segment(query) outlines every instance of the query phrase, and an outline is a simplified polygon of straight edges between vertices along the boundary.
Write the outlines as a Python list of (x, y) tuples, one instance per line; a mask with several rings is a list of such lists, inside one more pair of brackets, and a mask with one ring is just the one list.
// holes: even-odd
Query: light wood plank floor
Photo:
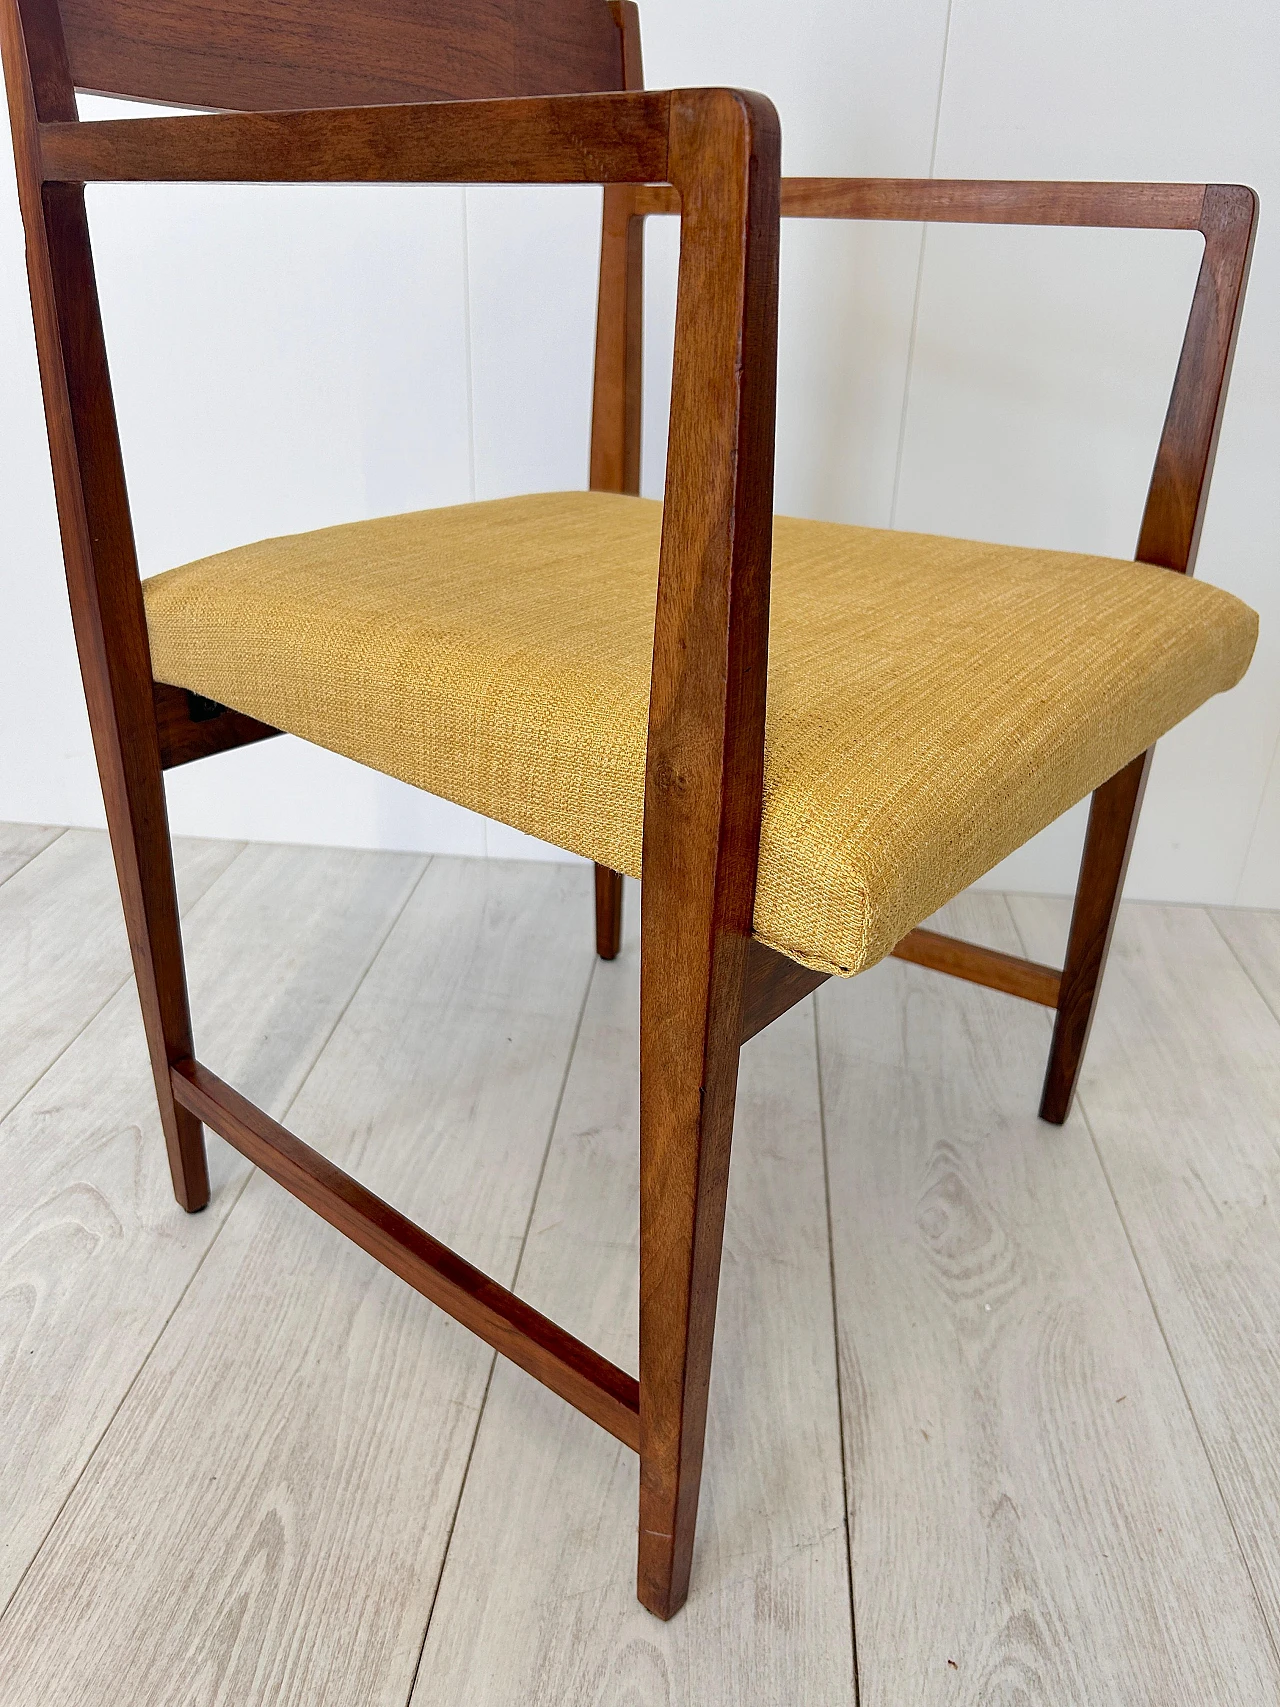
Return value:
[[(428, 1305), (211, 1138), (212, 1207), (187, 1218), (172, 1204), (106, 839), (92, 832), (0, 825), (0, 1707), (756, 1707), (1132, 1707), (1280, 1703), (1280, 915), (1138, 905), (1125, 908), (1076, 1112), (1062, 1130), (1034, 1118), (1049, 1029), (1044, 1010), (895, 961), (817, 992), (744, 1051), (698, 1551), (689, 1606), (663, 1626), (634, 1603), (635, 1458)], [(612, 966), (595, 961), (586, 868), (187, 842), (177, 854), (198, 1044), (212, 1066), (473, 1260), (630, 1368), (635, 1359), (638, 890), (628, 884), (625, 951)], [(945, 928), (1040, 960), (1060, 958), (1068, 911), (1058, 901), (970, 892), (945, 911)]]

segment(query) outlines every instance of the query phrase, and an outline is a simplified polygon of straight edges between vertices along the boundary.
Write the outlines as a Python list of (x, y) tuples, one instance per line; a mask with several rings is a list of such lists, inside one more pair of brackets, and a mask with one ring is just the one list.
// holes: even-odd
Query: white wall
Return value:
[[(598, 190), (108, 187), (91, 192), (91, 217), (144, 573), (268, 533), (478, 496), (585, 484)], [(1132, 868), (1131, 894), (1280, 906), (1280, 266), (1280, 141), (1269, 74), (1280, 59), (1280, 10), (1266, 0), (1242, 0), (1211, 22), (1188, 0), (1076, 0), (1056, 9), (989, 0), (828, 0), (790, 8), (757, 0), (645, 0), (642, 22), (649, 85), (726, 81), (766, 89), (782, 113), (786, 172), (1244, 180), (1259, 189), (1265, 210), (1198, 572), (1259, 608), (1263, 635), (1250, 677), (1162, 742)], [(1198, 239), (1173, 234), (798, 224), (784, 227), (777, 507), (794, 513), (1130, 555), (1195, 270)], [(12, 180), (4, 164), (0, 200), (0, 819), (92, 823), (102, 816), (65, 607)], [(290, 739), (213, 759), (170, 776), (174, 826), (199, 833), (481, 853), (543, 852), (526, 838)], [(644, 490), (661, 490), (675, 259), (675, 222), (650, 222)], [(991, 875), (1008, 888), (1068, 890), (1078, 855), (1079, 809)]]

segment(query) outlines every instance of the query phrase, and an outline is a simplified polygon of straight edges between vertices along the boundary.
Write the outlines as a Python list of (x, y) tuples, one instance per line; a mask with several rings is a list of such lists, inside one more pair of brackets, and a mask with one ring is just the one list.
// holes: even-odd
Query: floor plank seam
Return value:
[(432, 863), (433, 856), (426, 855), (419, 875), (407, 892), (404, 899), (373, 946), (358, 976), (302, 1076), (280, 1117), (280, 1124), (287, 1126), (289, 1117), (342, 1022), (393, 932), (425, 878)]
[(848, 1589), (854, 1694), (853, 1707), (860, 1707), (860, 1677), (858, 1657), (847, 1458), (845, 1441), (844, 1402), (840, 1352), (839, 1321), (832, 1218), (826, 1116), (817, 994), (811, 1000), (813, 1024), (819, 1124), (823, 1163), (824, 1200), (828, 1245), (828, 1261), (831, 1292), (834, 1362), (839, 1433), (847, 1585)]
[[(523, 1262), (581, 1031), (598, 964), (594, 959), (587, 976), (551, 1118), (538, 1173), (530, 1197), (530, 1207), (512, 1274), (511, 1290), (517, 1293), (521, 1267)], [(441, 1556), (440, 1564), (406, 1701), (408, 1707), (415, 1691), (436, 1606), (448, 1563), (450, 1549), (466, 1490), (467, 1482), (482, 1424), (497, 1362), (496, 1352), (490, 1362), (483, 1395), (477, 1411), (466, 1458)]]
[[(0, 1123), (8, 1119), (26, 1100), (119, 994), (125, 988), (134, 984), (134, 975), (130, 970), (108, 994), (97, 1009), (88, 1016), (80, 1028), (42, 1068), (36, 1076), (7, 1108), (0, 1109)], [(248, 844), (242, 844), (240, 851), (193, 904), (192, 911), (197, 910), (222, 879), (238, 862)], [(48, 846), (52, 847), (68, 832), (64, 829)], [(33, 859), (39, 859), (49, 848), (44, 848)]]
[(8, 1107), (0, 1109), (0, 1125), (9, 1118), (36, 1090), (44, 1079), (50, 1074), (71, 1048), (95, 1022), (122, 990), (134, 983), (133, 974), (129, 972), (107, 995), (97, 1009), (87, 1016), (83, 1024), (45, 1064), (34, 1079), (21, 1092)]
[[(140, 1360), (123, 1393), (67, 1490), (39, 1544), (34, 1550), (0, 1612), (0, 1623), (6, 1617), (28, 1575), (37, 1562), (74, 1494), (91, 1465), (141, 1375), (146, 1368), (193, 1284), (227, 1228), (249, 1185), (259, 1170), (250, 1167), (227, 1208), (222, 1221), (200, 1257), (147, 1351)], [(347, 1011), (393, 930), (423, 879), (431, 862), (431, 856), (426, 856), (422, 872), (407, 893), (404, 901), (376, 942), (337, 1017), (314, 1054), (281, 1117), (283, 1124), (294, 1106)], [(195, 904), (197, 908), (242, 857), (238, 855)], [(56, 1063), (51, 1062), (16, 1107), (31, 1093)], [(107, 1000), (113, 1000), (126, 985), (134, 983), (130, 974)], [(64, 1048), (58, 1059), (67, 1052)]]
[(549, 1124), (548, 1133), (539, 1169), (531, 1195), (529, 1212), (513, 1270), (512, 1291), (517, 1290), (522, 1266), (561, 1110), (598, 962), (593, 960), (585, 985), (568, 1050), (564, 1070)]
[(0, 879), (0, 888), (5, 883), (39, 859), (67, 833), (67, 827), (59, 827), (49, 843), (29, 855), (11, 870), (5, 873)]
[(1271, 1001), (1230, 939), (1222, 929), (1215, 915), (1217, 909), (1207, 906), (1204, 911), (1215, 931), (1224, 943), (1250, 984), (1254, 988), (1273, 1017), (1280, 1025), (1280, 1010), (1273, 1006)]
[(405, 1707), (410, 1707), (415, 1693), (436, 1606), (438, 1600), (470, 1470), (480, 1432), (480, 1424), (484, 1414), (498, 1360), (497, 1352), (491, 1355), (484, 1389), (477, 1412), (453, 1510), (451, 1514), (437, 1575), (405, 1701)]

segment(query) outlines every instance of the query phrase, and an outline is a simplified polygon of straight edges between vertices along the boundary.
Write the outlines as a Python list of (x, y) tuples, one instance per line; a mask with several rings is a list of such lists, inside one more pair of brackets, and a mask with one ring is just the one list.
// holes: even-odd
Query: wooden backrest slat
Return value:
[(620, 90), (623, 86), (621, 34), (605, 0), (217, 0), (60, 0), (71, 77), (78, 89), (175, 105), (253, 111)]

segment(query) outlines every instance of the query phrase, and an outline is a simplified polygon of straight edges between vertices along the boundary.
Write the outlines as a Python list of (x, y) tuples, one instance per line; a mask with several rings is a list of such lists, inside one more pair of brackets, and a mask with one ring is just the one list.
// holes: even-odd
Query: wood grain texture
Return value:
[[(659, 1624), (635, 1605), (629, 1580), (636, 1477), (634, 1460), (515, 1371), (498, 1365), (483, 1416), (413, 1697), (413, 1707), (599, 1704), (614, 1707), (774, 1707), (780, 1703), (852, 1703), (854, 1693), (824, 1196), (812, 1016), (807, 1006), (783, 1018), (743, 1056), (725, 1239), (702, 1517), (690, 1599), (678, 1618)], [(632, 1368), (637, 1352), (637, 925), (631, 925), (619, 961), (596, 969), (517, 1285), (523, 1295)], [(495, 1542), (520, 1569), (495, 1564)], [(629, 916), (638, 918), (638, 890), (629, 883)]]
[[(1280, 1318), (1280, 1149), (1277, 1145), (1277, 1112), (1280, 1108), (1280, 1025), (1211, 920), (1197, 908), (1122, 907), (1078, 1101), (1094, 1136), (1157, 1313), (1189, 1398), (1274, 1637), (1280, 1641), (1280, 1548), (1275, 1515), (1280, 1508), (1280, 1350), (1274, 1325)], [(1066, 904), (1042, 898), (1012, 897), (1011, 908), (1030, 952), (1061, 938), (1066, 922)]]
[[(781, 217), (973, 223), (995, 223), (1197, 229), (1206, 190), (1203, 184), (1118, 184), (1093, 182), (791, 177), (781, 182)], [(650, 185), (633, 192), (639, 215), (678, 213), (678, 200), (669, 187)]]
[(62, 828), (36, 825), (0, 823), (0, 885), (64, 833)]
[(744, 979), (740, 1041), (744, 1043), (759, 1033), (825, 981), (829, 975), (808, 969), (753, 938), (749, 946)]
[(176, 0), (60, 0), (73, 75), (78, 88), (176, 105), (268, 109), (509, 96), (621, 88), (619, 45), (606, 0), (488, 0), (482, 9), (464, 0), (367, 0), (356, 10), (342, 0), (310, 0), (305, 8), (228, 0), (211, 7)]
[[(187, 1210), (196, 1211), (208, 1201), (208, 1176), (200, 1128), (174, 1101), (168, 1081), (169, 1062), (191, 1052), (191, 1031), (172, 859), (152, 696), (150, 658), (132, 528), (91, 258), (83, 190), (59, 185), (43, 191), (39, 226), (28, 223), (27, 256), (72, 618), (100, 780), (175, 1197)], [(30, 159), (19, 148), (19, 175), (28, 208), (35, 196)]]
[(1056, 969), (986, 947), (961, 941), (934, 931), (919, 928), (909, 933), (892, 951), (894, 957), (1050, 1007), (1057, 1007), (1060, 988), (1060, 975)]
[(672, 96), (669, 172), (683, 202), (667, 476), (663, 512), (645, 773), (641, 1014), (641, 1304), (640, 1327), (641, 1457), (639, 1597), (652, 1612), (667, 1618), (685, 1601), (696, 1518), (741, 1026), (743, 979), (752, 922), (762, 796), (771, 545), (777, 337), (779, 129), (776, 112), (764, 98), (713, 89)]
[[(1038, 1707), (1121, 1701), (1138, 1707), (1273, 1700), (1280, 1675), (1227, 1515), (1085, 1125), (1078, 1115), (1057, 1131), (1037, 1123), (1031, 1108), (1049, 1023), (1034, 1006), (891, 961), (852, 981), (833, 981), (816, 994), (829, 1162), (861, 1697), (868, 1704), (1035, 1702)], [(1015, 951), (1020, 947), (1002, 898), (973, 893), (944, 911), (941, 927)], [(1050, 959), (1049, 945), (1029, 940), (1027, 950)], [(1114, 1061), (1106, 1082), (1126, 1080)]]
[(783, 181), (783, 216), (905, 220), (909, 221), (1197, 229), (1206, 187), (1198, 184), (916, 179), (791, 178)]
[[(0, 1118), (12, 1110), (59, 1055), (129, 978), (131, 961), (107, 835), (95, 830), (68, 830), (0, 887)], [(174, 857), (184, 904), (191, 907), (239, 854), (240, 843), (178, 841)]]
[[(0, 1555), (0, 1605), (7, 1601), (221, 1226), (249, 1169), (220, 1144), (212, 1161), (218, 1197), (205, 1215), (187, 1219), (172, 1202), (134, 991), (125, 984), (0, 1126)], [(417, 857), (247, 848), (192, 908), (187, 923), (199, 1033), (207, 1054), (269, 1107), (284, 1113), (423, 866)], [(47, 895), (65, 906), (69, 887), (51, 869)], [(127, 974), (127, 951), (117, 922), (114, 966)], [(83, 944), (64, 953), (68, 966), (88, 970)], [(4, 1659), (0, 1662), (11, 1701), (23, 1698)], [(104, 836), (97, 835), (99, 867), (110, 867)], [(190, 1512), (190, 1488), (174, 1515)]]
[(590, 449), (590, 485), (592, 490), (639, 493), (642, 431), (643, 222), (631, 215), (631, 191), (625, 186), (611, 185), (605, 187), (602, 221), (602, 245), (593, 390), (592, 427)]
[[(494, 1354), (261, 1175), (250, 1183), (107, 1434), (0, 1628), (0, 1669), (14, 1698), (85, 1707), (119, 1701), (121, 1676), (135, 1702), (269, 1702), (275, 1707), (405, 1702)], [(509, 1280), (514, 1271), (594, 955), (579, 925), (588, 893), (581, 867), (433, 860), (289, 1113), (290, 1125), (485, 1269)], [(43, 1639), (50, 1627), (67, 1632), (57, 1645)]]
[(610, 183), (666, 179), (669, 95), (657, 92), (502, 101), (338, 108), (305, 111), (41, 124), (38, 161), (46, 182), (481, 182)]

